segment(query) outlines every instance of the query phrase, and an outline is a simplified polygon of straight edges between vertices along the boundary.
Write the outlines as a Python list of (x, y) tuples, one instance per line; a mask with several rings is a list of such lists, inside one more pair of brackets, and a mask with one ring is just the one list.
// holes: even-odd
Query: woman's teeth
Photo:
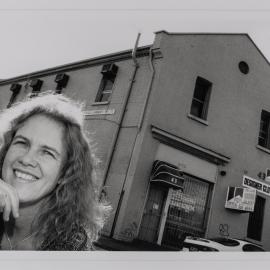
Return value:
[(16, 177), (20, 178), (24, 180), (30, 181), (34, 181), (38, 179), (37, 178), (31, 175), (17, 171), (15, 171), (15, 173)]

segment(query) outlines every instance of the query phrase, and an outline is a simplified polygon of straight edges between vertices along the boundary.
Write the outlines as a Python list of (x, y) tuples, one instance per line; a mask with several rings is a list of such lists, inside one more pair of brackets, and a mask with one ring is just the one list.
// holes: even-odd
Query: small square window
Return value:
[(266, 111), (262, 110), (261, 114), (260, 127), (258, 140), (258, 144), (263, 147), (270, 149), (270, 129), (269, 131), (270, 125), (270, 113)]
[(109, 101), (112, 94), (113, 87), (117, 72), (118, 68), (115, 64), (106, 64), (108, 65), (104, 65), (101, 72), (103, 75), (100, 85), (99, 90), (96, 97), (95, 102), (107, 102)]
[(212, 83), (200, 77), (197, 77), (194, 91), (190, 113), (192, 115), (205, 120), (207, 119), (208, 106), (209, 102)]

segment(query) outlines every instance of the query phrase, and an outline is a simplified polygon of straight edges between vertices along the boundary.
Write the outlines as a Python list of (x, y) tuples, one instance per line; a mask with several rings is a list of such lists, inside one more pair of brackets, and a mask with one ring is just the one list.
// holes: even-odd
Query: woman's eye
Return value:
[(45, 150), (43, 150), (43, 154), (50, 156), (54, 158), (55, 158), (54, 154), (52, 152)]
[(26, 142), (21, 140), (16, 140), (18, 141), (14, 141), (13, 144), (18, 145), (26, 145)]

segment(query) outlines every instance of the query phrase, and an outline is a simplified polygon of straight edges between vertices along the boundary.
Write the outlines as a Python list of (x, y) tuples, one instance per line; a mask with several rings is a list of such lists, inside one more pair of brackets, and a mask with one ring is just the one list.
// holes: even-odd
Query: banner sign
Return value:
[(256, 190), (254, 189), (245, 188), (241, 187), (228, 187), (227, 196), (225, 206), (225, 208), (237, 210), (242, 211), (253, 212), (254, 210), (255, 203), (256, 197)]
[(266, 195), (270, 196), (270, 185), (262, 182), (260, 181), (247, 176), (243, 176), (243, 181), (242, 185), (251, 189), (254, 189)]
[(92, 110), (84, 111), (84, 115), (86, 116), (101, 115), (111, 115), (115, 113), (115, 109), (101, 109), (99, 110)]

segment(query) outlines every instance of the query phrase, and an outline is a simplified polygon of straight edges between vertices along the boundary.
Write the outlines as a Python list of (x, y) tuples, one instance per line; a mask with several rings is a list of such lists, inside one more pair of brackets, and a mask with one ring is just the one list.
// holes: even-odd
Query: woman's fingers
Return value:
[(5, 193), (1, 193), (0, 191), (0, 212), (3, 212), (3, 210), (5, 206)]
[(1, 180), (0, 181), (0, 211), (3, 212), (3, 217), (5, 221), (8, 221), (11, 213), (12, 212), (14, 218), (20, 217), (19, 216), (19, 200), (17, 192), (15, 188)]
[(11, 212), (11, 202), (8, 196), (6, 194), (5, 199), (5, 203), (6, 201), (3, 211), (3, 217), (4, 221), (9, 221), (10, 214)]
[(11, 210), (14, 218), (20, 217), (19, 216), (19, 199), (16, 189), (12, 186), (7, 184), (8, 191), (8, 195), (11, 202)]
[(14, 218), (18, 218), (19, 216), (19, 198), (16, 190), (13, 188), (14, 189), (11, 198), (10, 196), (11, 200), (11, 208), (13, 215)]

